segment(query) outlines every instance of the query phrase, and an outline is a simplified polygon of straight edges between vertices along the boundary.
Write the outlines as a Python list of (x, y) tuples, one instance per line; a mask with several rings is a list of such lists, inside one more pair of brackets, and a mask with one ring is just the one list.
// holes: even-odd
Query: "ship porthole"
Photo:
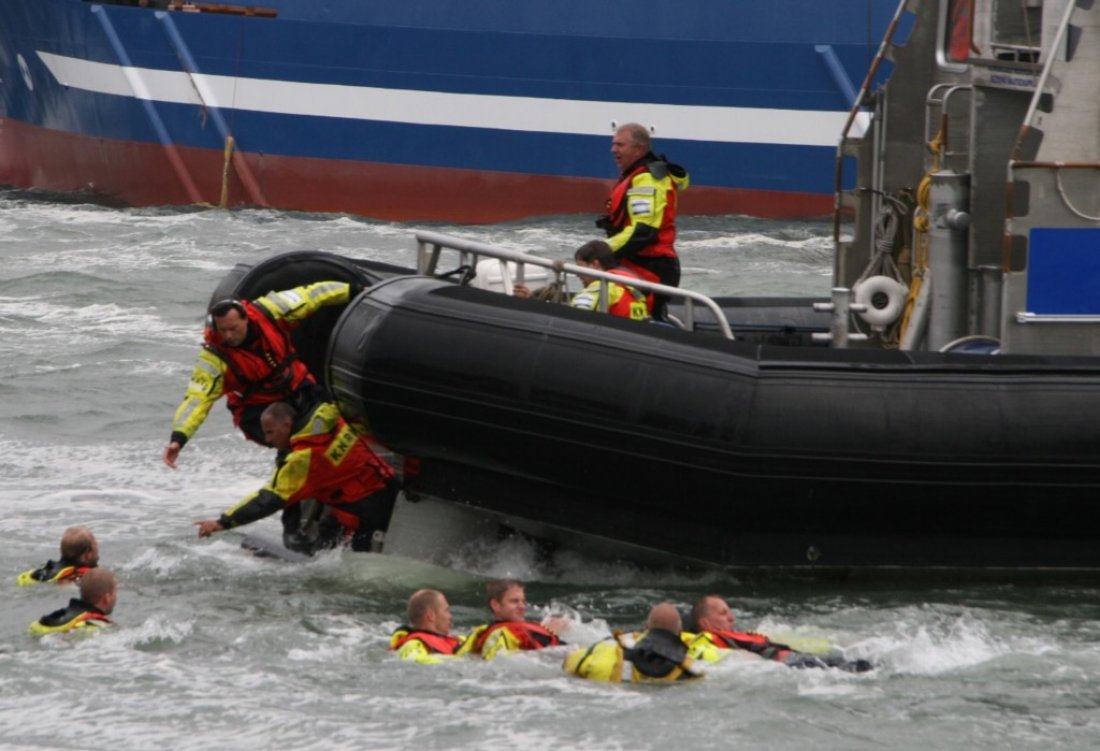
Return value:
[(23, 80), (28, 89), (33, 91), (34, 87), (29, 68), (22, 54), (17, 54), (17, 62), (22, 75)]

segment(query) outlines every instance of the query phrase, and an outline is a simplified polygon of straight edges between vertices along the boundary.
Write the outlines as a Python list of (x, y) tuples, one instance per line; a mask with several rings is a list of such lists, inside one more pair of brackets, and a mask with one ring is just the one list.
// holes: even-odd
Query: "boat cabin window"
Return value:
[[(1038, 64), (1043, 44), (1044, 19), (1053, 25), (1057, 20), (1050, 18), (1049, 12), (1065, 6), (1057, 0), (957, 0), (953, 0), (952, 6), (972, 6), (969, 12), (972, 18), (973, 32), (973, 52), (977, 57), (1001, 61)], [(1044, 5), (1049, 5), (1046, 16), (1044, 16)]]

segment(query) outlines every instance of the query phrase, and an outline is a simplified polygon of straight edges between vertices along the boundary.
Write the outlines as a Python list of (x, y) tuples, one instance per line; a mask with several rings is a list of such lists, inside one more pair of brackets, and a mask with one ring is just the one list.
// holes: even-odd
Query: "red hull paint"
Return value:
[[(598, 214), (603, 208), (613, 181), (390, 164), (248, 154), (243, 157), (256, 184), (250, 190), (239, 166), (231, 163), (227, 171), (222, 151), (174, 147), (174, 154), (158, 145), (88, 137), (26, 125), (9, 119), (0, 121), (0, 184), (62, 192), (88, 192), (106, 201), (137, 206), (159, 205), (220, 204), (225, 176), (228, 207), (264, 205), (287, 210), (348, 213), (386, 220), (479, 223), (513, 220), (528, 216), (580, 213)], [(744, 214), (768, 218), (824, 217), (833, 211), (833, 197), (826, 195), (692, 186), (681, 199), (680, 214), (697, 215)]]

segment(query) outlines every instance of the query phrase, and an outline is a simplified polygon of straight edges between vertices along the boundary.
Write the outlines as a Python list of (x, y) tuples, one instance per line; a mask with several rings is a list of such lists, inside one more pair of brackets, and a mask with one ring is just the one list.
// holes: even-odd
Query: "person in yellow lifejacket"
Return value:
[[(628, 318), (634, 320), (648, 320), (650, 316), (649, 312), (652, 302), (651, 298), (633, 286), (612, 282), (607, 284), (607, 312), (612, 315)], [(579, 247), (573, 256), (577, 265), (617, 274), (627, 278), (641, 278), (637, 273), (619, 263), (609, 244), (601, 240), (593, 240)], [(573, 296), (571, 303), (572, 307), (585, 310), (598, 310), (601, 280), (589, 277), (581, 276), (582, 283), (586, 285), (582, 291)]]
[(413, 660), (422, 664), (438, 664), (450, 657), (467, 654), (470, 648), (470, 641), (464, 636), (451, 634), (452, 616), (449, 604), (443, 593), (434, 589), (420, 589), (413, 593), (407, 604), (407, 624), (398, 627), (391, 636), (389, 651), (395, 651), (400, 659)]
[(49, 560), (41, 566), (21, 573), (17, 579), (18, 586), (29, 586), (40, 583), (70, 584), (77, 581), (86, 573), (98, 565), (99, 557), (99, 549), (97, 541), (91, 530), (83, 526), (71, 526), (64, 531), (60, 543), (60, 557), (58, 561)]
[(90, 570), (81, 577), (79, 584), (79, 598), (72, 598), (67, 606), (45, 615), (30, 625), (28, 631), (31, 635), (38, 636), (54, 633), (64, 633), (81, 630), (93, 631), (113, 624), (109, 617), (117, 604), (117, 580), (113, 572), (104, 568), (95, 568)]
[(527, 620), (525, 590), (523, 583), (514, 579), (495, 579), (489, 581), (486, 586), (489, 607), (493, 617), (492, 623), (475, 628), (468, 637), (471, 644), (470, 651), (487, 659), (511, 652), (526, 650), (535, 650), (562, 644), (557, 632), (567, 624), (563, 618), (547, 618), (541, 623)]
[(682, 620), (674, 604), (665, 602), (654, 606), (646, 619), (646, 631), (630, 634), (616, 633), (610, 638), (572, 652), (565, 658), (563, 669), (568, 673), (592, 680), (615, 682), (674, 682), (702, 677), (704, 671), (688, 653), (687, 645), (681, 640)]
[(345, 305), (352, 297), (353, 287), (343, 282), (323, 281), (288, 290), (271, 292), (253, 301), (229, 299), (216, 302), (210, 307), (203, 348), (194, 367), (185, 397), (175, 413), (170, 439), (163, 453), (163, 461), (173, 469), (182, 449), (206, 419), (215, 402), (225, 395), (235, 424), (250, 441), (267, 446), (258, 418), (266, 406), (277, 401), (291, 401), (299, 411), (307, 411), (325, 398), (323, 389), (298, 357), (291, 339), (291, 332), (304, 320), (326, 306)]
[[(306, 499), (315, 499), (326, 507), (355, 550), (368, 550), (373, 532), (386, 530), (394, 505), (397, 489), (394, 469), (373, 451), (366, 439), (347, 423), (332, 402), (323, 402), (307, 414), (300, 415), (286, 402), (277, 402), (265, 408), (261, 421), (266, 438), (279, 450), (274, 474), (269, 482), (215, 519), (195, 521), (200, 539), (218, 532), (251, 523)], [(310, 549), (287, 545), (303, 552), (314, 552)]]
[(705, 662), (718, 662), (730, 654), (732, 650), (745, 650), (764, 659), (777, 661), (792, 667), (834, 667), (850, 672), (864, 672), (873, 668), (869, 661), (861, 659), (849, 660), (838, 654), (815, 655), (796, 651), (787, 645), (774, 642), (762, 634), (734, 630), (735, 617), (727, 602), (721, 596), (710, 594), (700, 599), (693, 607), (692, 616), (696, 625), (697, 633), (685, 632), (682, 636), (692, 657)]
[[(611, 153), (621, 173), (607, 203), (607, 213), (596, 221), (597, 226), (606, 232), (609, 244), (622, 264), (639, 274), (642, 278), (670, 286), (679, 286), (680, 265), (675, 246), (678, 193), (687, 189), (690, 179), (685, 169), (652, 152), (650, 130), (637, 123), (627, 123), (617, 128), (612, 140)], [(665, 320), (668, 297), (656, 295), (651, 313), (658, 320)]]

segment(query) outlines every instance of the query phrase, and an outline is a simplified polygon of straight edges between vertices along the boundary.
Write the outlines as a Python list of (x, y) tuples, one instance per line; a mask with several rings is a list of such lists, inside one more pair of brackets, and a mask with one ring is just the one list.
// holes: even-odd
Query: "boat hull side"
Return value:
[(1100, 371), (1094, 363), (1059, 364), (1004, 358), (1000, 364), (937, 354), (917, 363), (904, 353), (818, 351), (796, 356), (605, 318), (423, 279), (386, 281), (360, 298), (339, 322), (330, 347), (329, 381), (345, 412), (362, 417), (392, 449), (422, 458), (421, 488), (434, 495), (550, 524), (612, 536), (625, 542), (732, 565), (1076, 566), (1100, 564), (1099, 528), (1100, 448), (1091, 417), (1100, 407)]

